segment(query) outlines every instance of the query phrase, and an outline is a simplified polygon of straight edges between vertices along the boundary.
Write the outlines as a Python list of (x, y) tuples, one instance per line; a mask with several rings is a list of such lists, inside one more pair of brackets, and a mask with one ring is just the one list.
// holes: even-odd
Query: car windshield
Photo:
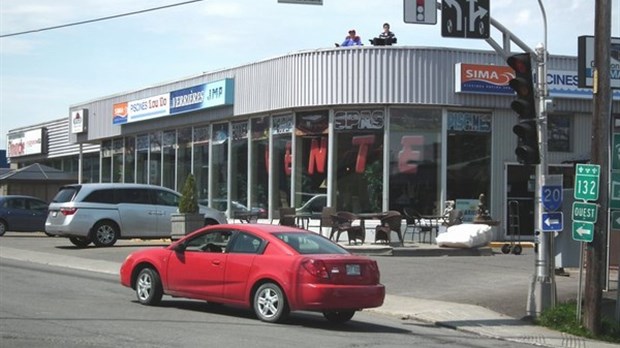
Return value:
[(343, 248), (326, 238), (318, 234), (309, 232), (310, 233), (292, 233), (282, 232), (273, 234), (301, 254), (350, 254), (347, 250)]

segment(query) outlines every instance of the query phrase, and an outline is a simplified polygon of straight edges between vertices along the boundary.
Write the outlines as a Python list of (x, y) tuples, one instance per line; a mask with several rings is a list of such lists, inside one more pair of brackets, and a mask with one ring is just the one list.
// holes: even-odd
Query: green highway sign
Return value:
[(572, 234), (573, 240), (577, 241), (586, 242), (592, 242), (594, 233), (594, 224), (587, 222), (578, 222), (574, 221), (573, 223)]
[(572, 217), (573, 221), (585, 222), (596, 223), (597, 219), (598, 211), (598, 205), (594, 203), (574, 202), (572, 208)]
[(574, 193), (574, 197), (576, 200), (593, 201), (597, 201), (599, 194), (600, 170), (600, 165), (592, 164), (576, 164), (576, 173)]
[(611, 229), (618, 230), (620, 230), (620, 211), (614, 210), (612, 211), (611, 212)]
[(611, 174), (611, 185), (609, 195), (609, 207), (612, 209), (620, 209), (620, 173), (615, 172)]

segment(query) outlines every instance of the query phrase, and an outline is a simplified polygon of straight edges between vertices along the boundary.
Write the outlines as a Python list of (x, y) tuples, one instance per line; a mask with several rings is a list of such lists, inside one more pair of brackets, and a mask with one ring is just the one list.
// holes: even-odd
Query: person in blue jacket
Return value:
[(356, 31), (354, 29), (350, 29), (348, 33), (349, 34), (345, 39), (342, 44), (336, 44), (336, 46), (362, 46), (361, 38), (360, 37), (356, 35)]

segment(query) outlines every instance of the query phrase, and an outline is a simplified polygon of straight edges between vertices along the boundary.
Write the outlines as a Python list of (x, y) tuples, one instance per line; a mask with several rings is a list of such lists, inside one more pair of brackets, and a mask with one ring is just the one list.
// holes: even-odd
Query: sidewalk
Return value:
[[(583, 347), (618, 348), (620, 345), (591, 340), (554, 331), (492, 311), (480, 306), (391, 295), (386, 295), (383, 306), (366, 311), (399, 317), (404, 320), (416, 320), (496, 339), (518, 342), (547, 347)], [(120, 267), (120, 263), (109, 261), (91, 259), (4, 247), (0, 247), (0, 257), (16, 260), (39, 263), (54, 266), (71, 268), (95, 272), (117, 275)], [(453, 252), (449, 249), (435, 252)], [(420, 248), (422, 252), (430, 252), (425, 248)]]

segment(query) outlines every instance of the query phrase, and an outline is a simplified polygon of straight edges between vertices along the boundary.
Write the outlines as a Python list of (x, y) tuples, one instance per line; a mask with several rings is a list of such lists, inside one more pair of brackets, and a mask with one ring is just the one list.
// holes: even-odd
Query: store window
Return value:
[(163, 134), (162, 161), (163, 159), (162, 182), (162, 186), (172, 189), (175, 189), (176, 175), (176, 133), (175, 129), (170, 131), (165, 131)]
[[(477, 204), (481, 193), (490, 198), (491, 166), (491, 114), (480, 112), (466, 112), (448, 111), (447, 180), (447, 200), (457, 200), (457, 206), (459, 200), (473, 202), (469, 205)], [(491, 202), (486, 201), (487, 205)]]
[(440, 185), (441, 181), (441, 110), (437, 109), (411, 108), (390, 108), (390, 118), (389, 185), (389, 209), (401, 211), (405, 208), (414, 210), (424, 215), (434, 215), (441, 199)]
[(135, 137), (125, 137), (125, 154), (124, 177), (124, 182), (129, 183), (134, 183), (135, 181)]
[(123, 183), (124, 165), (123, 159), (124, 155), (124, 138), (113, 139), (113, 150), (112, 148), (113, 156), (113, 162), (112, 160), (113, 165), (112, 169), (113, 175), (113, 182), (118, 183)]
[(271, 177), (273, 190), (271, 193), (271, 206), (275, 212), (282, 207), (291, 207), (290, 196), (291, 198), (292, 148), (293, 115), (273, 116), (271, 129), (272, 131), (273, 153), (270, 158), (273, 160)]
[[(296, 114), (295, 131), (296, 140), (295, 163), (296, 172), (295, 207), (302, 207), (315, 196), (321, 195), (325, 196), (327, 192), (327, 164), (329, 113), (326, 109), (325, 111), (307, 112)], [(318, 206), (309, 212), (317, 213)], [(321, 199), (322, 203), (327, 200)]]
[(136, 183), (140, 183), (144, 184), (148, 183), (148, 158), (149, 142), (149, 138), (148, 134), (143, 134), (136, 137)]
[(213, 125), (212, 140), (212, 169), (210, 173), (212, 176), (212, 198), (215, 200), (226, 200), (228, 196), (228, 167), (229, 153), (228, 149), (229, 131), (228, 123), (226, 123)]
[(83, 158), (82, 179), (82, 183), (98, 183), (100, 176), (100, 157), (98, 152), (96, 153), (92, 153), (84, 154)]
[(107, 183), (112, 182), (112, 140), (106, 140), (102, 142), (101, 149), (101, 183)]
[(162, 131), (156, 131), (151, 133), (149, 137), (149, 147), (150, 151), (149, 156), (149, 184), (156, 185), (161, 185), (162, 181), (162, 174), (161, 176), (162, 168)]
[[(234, 122), (231, 124), (232, 130), (232, 136), (230, 161), (232, 173), (230, 199), (248, 207), (248, 164), (249, 160), (248, 151), (248, 140), (249, 136), (248, 131), (248, 121), (243, 121), (241, 122)], [(232, 209), (230, 209), (231, 215), (232, 216)]]
[(548, 151), (561, 152), (570, 152), (571, 150), (570, 141), (572, 132), (571, 123), (571, 118), (566, 115), (549, 115), (548, 118), (547, 130), (548, 138)]
[(258, 117), (251, 119), (251, 151), (253, 159), (250, 164), (250, 174), (251, 180), (250, 193), (250, 200), (247, 207), (257, 207), (267, 209), (269, 208), (268, 202), (269, 158), (269, 117)]
[(209, 125), (204, 127), (195, 127), (193, 133), (193, 148), (194, 152), (193, 169), (198, 192), (199, 192), (199, 199), (201, 204), (208, 205), (208, 196), (209, 188), (208, 184), (209, 176), (209, 153), (210, 129)]
[(369, 212), (377, 212), (383, 210), (382, 203), (383, 181), (383, 136), (385, 117), (384, 110), (353, 110), (349, 111), (334, 111), (334, 133), (335, 137), (334, 152), (335, 179), (336, 205), (338, 210), (350, 211), (354, 213)]
[(177, 160), (176, 167), (177, 173), (176, 190), (181, 191), (186, 178), (191, 171), (191, 165), (192, 161), (191, 156), (192, 132), (192, 128), (190, 127), (178, 129), (177, 142), (178, 142), (177, 155)]

